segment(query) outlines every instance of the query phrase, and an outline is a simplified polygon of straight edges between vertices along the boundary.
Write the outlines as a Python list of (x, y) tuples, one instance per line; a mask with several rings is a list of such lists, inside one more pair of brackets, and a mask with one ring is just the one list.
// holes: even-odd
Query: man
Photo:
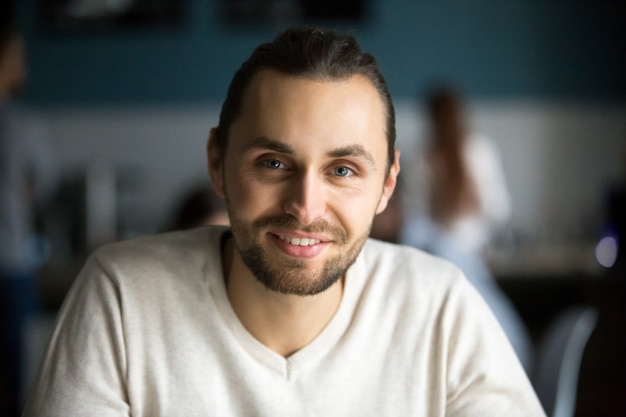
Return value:
[(288, 30), (270, 43), (259, 46), (234, 76), (217, 127), (211, 131), (208, 146), (209, 171), (215, 188), (226, 200), (232, 228), (205, 228), (133, 240), (104, 247), (90, 258), (67, 299), (24, 416), (425, 416), (544, 416), (523, 370), (488, 308), (454, 266), (413, 249), (367, 239), (374, 214), (383, 211), (394, 189), (399, 171), (399, 154), (394, 149), (394, 109), (384, 80), (372, 56), (362, 52), (352, 37), (316, 29)]

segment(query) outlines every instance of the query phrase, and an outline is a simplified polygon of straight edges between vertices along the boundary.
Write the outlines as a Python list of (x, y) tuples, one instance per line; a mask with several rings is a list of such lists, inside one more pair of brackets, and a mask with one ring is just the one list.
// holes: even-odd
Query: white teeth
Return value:
[(304, 246), (309, 246), (317, 244), (321, 241), (317, 239), (303, 238), (292, 238), (285, 236), (280, 236), (280, 239), (285, 241), (293, 245)]

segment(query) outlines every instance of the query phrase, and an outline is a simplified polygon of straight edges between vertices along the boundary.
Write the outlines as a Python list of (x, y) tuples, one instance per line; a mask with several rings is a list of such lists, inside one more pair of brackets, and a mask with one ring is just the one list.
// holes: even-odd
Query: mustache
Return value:
[(301, 224), (298, 220), (291, 216), (287, 215), (272, 215), (257, 219), (252, 225), (254, 229), (259, 229), (269, 227), (275, 227), (299, 231), (307, 233), (321, 233), (330, 234), (338, 238), (342, 242), (347, 241), (347, 233), (343, 228), (333, 225), (326, 220), (320, 219), (310, 224), (306, 225)]

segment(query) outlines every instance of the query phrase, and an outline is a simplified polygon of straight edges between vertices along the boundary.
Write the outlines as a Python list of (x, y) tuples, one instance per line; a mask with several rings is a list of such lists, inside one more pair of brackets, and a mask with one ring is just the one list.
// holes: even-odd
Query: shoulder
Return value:
[(136, 255), (169, 255), (199, 252), (203, 245), (212, 244), (218, 242), (223, 232), (228, 229), (220, 227), (201, 227), (193, 229), (168, 232), (156, 234), (139, 236), (124, 240), (104, 245), (97, 249), (93, 254), (99, 257), (112, 257), (123, 258), (127, 257), (131, 252)]
[(397, 342), (405, 346), (418, 346), (425, 341), (419, 338), (427, 334), (433, 337), (432, 342), (444, 347), (458, 331), (459, 327), (473, 328), (485, 325), (492, 331), (496, 327), (485, 303), (472, 285), (458, 267), (448, 261), (411, 247), (396, 245), (370, 240), (364, 248), (359, 266), (366, 277), (360, 295), (359, 304), (361, 313), (367, 311), (367, 320), (376, 322), (371, 328), (378, 328), (383, 325), (392, 327), (396, 334), (404, 335)]
[[(411, 247), (396, 245), (370, 240), (362, 253), (362, 267), (368, 276), (361, 295), (362, 310), (369, 309), (374, 317), (396, 318), (385, 321), (401, 329), (402, 334), (416, 335), (427, 329), (438, 334), (436, 342), (444, 346), (457, 335), (463, 334), (462, 340), (471, 340), (473, 332), (483, 332), (484, 340), (491, 340), (493, 336), (500, 338), (502, 332), (484, 300), (459, 268), (451, 262)], [(409, 336), (413, 343), (420, 343)]]
[(394, 244), (369, 239), (362, 251), (361, 260), (364, 273), (368, 275), (373, 285), (387, 287), (389, 291), (398, 292), (398, 296), (409, 297), (418, 296), (423, 298), (424, 292), (437, 293), (444, 297), (447, 292), (454, 287), (465, 285), (466, 279), (458, 267), (448, 261), (411, 246)]
[(365, 263), (371, 268), (390, 268), (394, 271), (402, 271), (404, 275), (410, 275), (413, 273), (419, 273), (419, 275), (430, 275), (434, 274), (455, 275), (459, 273), (458, 268), (448, 261), (411, 246), (384, 242), (374, 239), (369, 239), (362, 249), (362, 257)]
[(141, 323), (155, 311), (160, 311), (166, 304), (179, 311), (187, 307), (192, 308), (202, 303), (205, 295), (214, 281), (219, 282), (222, 275), (220, 252), (220, 240), (226, 228), (203, 227), (198, 229), (139, 237), (103, 246), (94, 252), (88, 259), (73, 283), (66, 301), (71, 309), (92, 309), (84, 304), (115, 306), (113, 310), (123, 311), (127, 319), (132, 316)]
[(220, 257), (220, 239), (226, 228), (203, 227), (197, 229), (143, 236), (102, 246), (91, 255), (90, 263), (99, 267), (103, 272), (116, 280), (131, 276), (133, 281), (145, 279), (153, 280), (162, 277), (175, 276), (181, 278), (191, 275), (194, 270), (200, 275), (205, 268), (206, 264), (218, 264)]

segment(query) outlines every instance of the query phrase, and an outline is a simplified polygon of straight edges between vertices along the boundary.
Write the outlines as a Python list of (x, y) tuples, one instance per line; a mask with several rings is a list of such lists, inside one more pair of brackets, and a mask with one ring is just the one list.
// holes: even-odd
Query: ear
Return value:
[(399, 174), (400, 170), (400, 151), (396, 149), (394, 156), (394, 162), (390, 168), (389, 173), (385, 181), (383, 188), (383, 192), (376, 210), (375, 214), (378, 214), (384, 211), (396, 187), (397, 183), (397, 178)]
[(223, 166), (223, 155), (220, 155), (217, 145), (217, 131), (215, 127), (210, 130), (209, 138), (207, 144), (207, 151), (208, 169), (212, 184), (217, 195), (223, 197), (225, 196), (224, 189)]

